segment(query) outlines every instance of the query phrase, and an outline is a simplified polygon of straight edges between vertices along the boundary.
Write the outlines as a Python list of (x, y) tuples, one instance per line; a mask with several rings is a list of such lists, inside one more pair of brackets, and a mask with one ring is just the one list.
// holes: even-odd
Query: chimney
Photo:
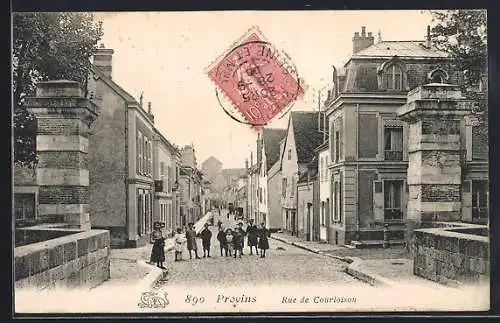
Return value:
[(355, 32), (352, 41), (353, 39), (353, 55), (361, 50), (373, 45), (374, 43), (374, 37), (372, 34), (372, 32), (368, 32), (368, 34), (366, 34), (366, 27), (362, 25), (361, 30), (361, 34), (360, 36), (359, 32)]
[(254, 166), (253, 165), (253, 152), (254, 151), (250, 152), (250, 167)]
[(259, 131), (257, 135), (257, 163), (261, 162), (262, 158), (262, 142), (261, 131)]
[(114, 49), (106, 49), (102, 43), (99, 48), (95, 50), (93, 57), (93, 65), (95, 66), (109, 78), (111, 79), (112, 77), (112, 57), (114, 53)]
[(151, 116), (152, 112), (151, 101), (149, 101), (148, 104), (148, 114), (150, 114)]
[(426, 45), (426, 47), (430, 49), (432, 44), (431, 42), (430, 27), (428, 24), (427, 28)]
[(248, 159), (245, 159), (245, 167), (248, 171), (249, 167), (249, 164)]

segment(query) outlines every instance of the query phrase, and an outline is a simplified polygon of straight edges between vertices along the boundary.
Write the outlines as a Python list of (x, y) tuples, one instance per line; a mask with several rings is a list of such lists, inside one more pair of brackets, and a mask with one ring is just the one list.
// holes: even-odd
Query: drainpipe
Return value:
[(357, 123), (356, 130), (357, 128), (356, 135), (356, 157), (357, 155), (356, 162), (356, 182), (357, 180), (356, 187), (356, 195), (357, 193), (356, 203), (357, 207), (356, 212), (356, 239), (359, 240), (360, 232), (360, 221), (359, 206), (360, 208), (359, 199), (359, 146), (359, 134), (360, 130), (359, 125), (360, 127), (359, 110), (359, 104), (356, 104), (356, 119)]

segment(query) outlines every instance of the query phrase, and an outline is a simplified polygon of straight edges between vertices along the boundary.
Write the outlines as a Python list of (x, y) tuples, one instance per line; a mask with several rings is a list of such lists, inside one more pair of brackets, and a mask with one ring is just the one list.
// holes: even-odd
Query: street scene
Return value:
[[(294, 12), (122, 12), (112, 13), (26, 12), (13, 14), (13, 211), (13, 287), (16, 294), (16, 313), (153, 312), (226, 312), (477, 311), (490, 309), (490, 240), (487, 36), (485, 10), (448, 10), (344, 12), (336, 11)], [(403, 33), (399, 23), (412, 21)], [(327, 32), (326, 25), (343, 27)]]

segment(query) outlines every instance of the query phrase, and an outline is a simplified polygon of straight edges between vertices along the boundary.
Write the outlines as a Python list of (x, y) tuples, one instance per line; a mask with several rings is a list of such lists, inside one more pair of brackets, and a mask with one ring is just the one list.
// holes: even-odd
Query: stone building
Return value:
[[(154, 221), (161, 218), (161, 212), (169, 212), (159, 206), (159, 196), (155, 201), (155, 180), (161, 176), (161, 162), (155, 158), (165, 159), (164, 166), (174, 168), (175, 148), (166, 141), (156, 129), (150, 103), (147, 109), (143, 106), (142, 98), (138, 101), (112, 80), (112, 49), (99, 48), (95, 54), (88, 83), (89, 94), (100, 110), (99, 119), (92, 125), (89, 143), (90, 208), (92, 228), (110, 229), (112, 245), (134, 247), (146, 244), (150, 239)], [(156, 151), (165, 151), (168, 156), (153, 153)], [(177, 207), (172, 203), (172, 215)], [(157, 145), (166, 146), (163, 149)], [(164, 172), (169, 170), (165, 167)]]
[(330, 172), (328, 166), (330, 159), (329, 141), (325, 140), (321, 145), (316, 148), (317, 157), (316, 161), (318, 166), (318, 171), (317, 178), (319, 189), (319, 200), (318, 204), (319, 212), (319, 241), (328, 241), (328, 230), (331, 218), (330, 215), (330, 197), (331, 193)]
[(197, 164), (194, 146), (192, 145), (187, 145), (181, 149), (181, 165), (179, 173), (180, 213), (178, 226), (181, 227), (187, 226), (188, 223), (196, 221), (201, 218), (202, 206), (201, 208), (202, 196), (202, 183), (203, 177), (201, 172), (197, 168)]
[(269, 179), (268, 174), (272, 166), (279, 160), (280, 154), (280, 143), (286, 134), (286, 129), (263, 128), (257, 143), (257, 149), (261, 151), (258, 155), (260, 169), (259, 170), (259, 177), (258, 181), (259, 185), (259, 191), (258, 196), (259, 200), (258, 223), (264, 222), (268, 228), (277, 229), (281, 227), (280, 221), (280, 217), (270, 218), (269, 203), (271, 203), (270, 198), (275, 197), (279, 200), (279, 195), (273, 196), (269, 189)]
[(270, 223), (269, 225), (269, 229), (274, 231), (281, 230), (284, 224), (282, 220), (281, 198), (282, 196), (282, 170), (281, 172), (282, 159), (285, 143), (285, 136), (279, 143), (279, 153), (277, 161), (271, 166), (267, 174), (268, 180), (268, 211), (269, 215), (268, 218)]
[(319, 112), (297, 111), (292, 111), (290, 115), (284, 147), (283, 154), (281, 158), (282, 182), (282, 193), (281, 200), (283, 229), (293, 235), (297, 235), (297, 182), (300, 175), (307, 170), (307, 166), (311, 160), (315, 157), (314, 149), (321, 144), (323, 137), (321, 132), (323, 128), (323, 114)]
[(178, 188), (179, 174), (181, 153), (178, 148), (171, 143), (160, 133), (156, 131), (154, 140), (153, 159), (154, 168), (153, 171), (153, 177), (155, 180), (155, 187), (153, 209), (153, 221), (163, 223), (163, 236), (171, 236), (179, 223), (178, 217), (180, 213), (180, 198)]
[[(345, 65), (346, 77), (334, 77), (334, 86), (325, 104), (329, 128), (329, 139), (331, 183), (329, 241), (333, 243), (363, 245), (380, 243), (383, 238), (383, 227), (388, 226), (390, 239), (396, 244), (402, 243), (407, 215), (408, 187), (407, 177), (409, 141), (408, 124), (397, 117), (396, 110), (407, 102), (407, 92), (421, 85), (431, 83), (447, 83), (456, 84), (460, 81), (458, 71), (452, 70), (451, 60), (448, 55), (433, 48), (429, 36), (423, 41), (381, 41), (374, 44), (374, 36), (363, 27), (360, 35), (357, 31), (353, 38), (353, 54)], [(488, 170), (484, 144), (476, 139), (477, 130), (468, 118), (463, 118), (455, 135), (461, 135), (461, 148), (465, 167), (462, 193), (463, 205), (462, 219), (485, 218), (481, 211), (473, 213), (472, 204), (478, 205), (477, 210), (484, 210), (486, 202)]]
[(320, 192), (320, 186), (318, 174), (318, 165), (317, 158), (313, 156), (313, 159), (308, 163), (306, 168), (300, 175), (297, 184), (297, 236), (308, 241), (318, 240), (320, 233), (319, 227), (320, 221), (319, 213), (320, 205), (319, 200)]

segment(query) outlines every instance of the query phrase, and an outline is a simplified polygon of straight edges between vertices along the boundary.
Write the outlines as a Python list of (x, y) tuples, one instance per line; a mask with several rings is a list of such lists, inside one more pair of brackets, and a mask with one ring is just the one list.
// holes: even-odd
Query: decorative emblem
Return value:
[(143, 292), (141, 295), (139, 304), (137, 305), (141, 308), (165, 308), (169, 303), (167, 296), (169, 294), (166, 292), (164, 292), (163, 296), (157, 294), (159, 293), (155, 292)]

